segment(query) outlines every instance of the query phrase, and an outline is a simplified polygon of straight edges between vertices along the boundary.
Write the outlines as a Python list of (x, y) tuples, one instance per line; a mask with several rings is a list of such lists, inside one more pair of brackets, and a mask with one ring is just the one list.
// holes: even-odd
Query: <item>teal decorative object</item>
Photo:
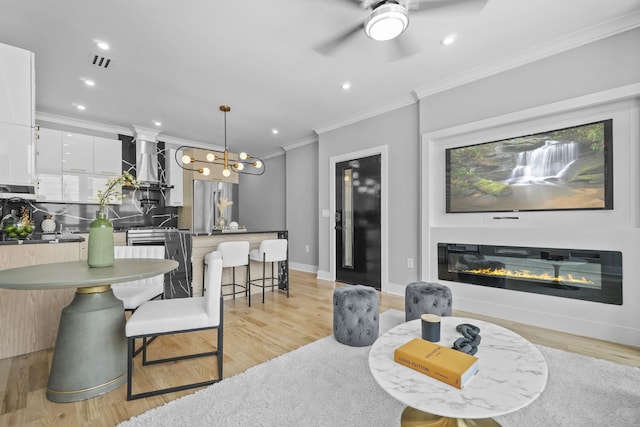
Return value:
[(114, 261), (114, 251), (113, 226), (107, 217), (106, 211), (98, 211), (96, 214), (97, 217), (90, 225), (87, 262), (90, 267), (108, 267), (113, 265)]

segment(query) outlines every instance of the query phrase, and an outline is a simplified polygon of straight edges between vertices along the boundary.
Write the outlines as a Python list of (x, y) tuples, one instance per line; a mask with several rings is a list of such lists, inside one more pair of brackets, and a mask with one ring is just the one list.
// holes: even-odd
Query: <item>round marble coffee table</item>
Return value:
[(441, 317), (441, 340), (439, 344), (450, 347), (455, 340), (461, 336), (456, 330), (456, 326), (462, 323), (470, 323), (479, 327), (482, 339), (476, 355), (479, 359), (479, 370), (475, 377), (461, 390), (394, 362), (393, 358), (394, 350), (414, 338), (421, 336), (420, 319), (398, 325), (380, 337), (372, 346), (369, 356), (369, 367), (377, 383), (392, 396), (408, 406), (402, 414), (402, 426), (500, 426), (492, 417), (513, 412), (530, 404), (542, 393), (546, 385), (548, 370), (544, 358), (534, 345), (514, 332), (489, 322), (458, 317)]

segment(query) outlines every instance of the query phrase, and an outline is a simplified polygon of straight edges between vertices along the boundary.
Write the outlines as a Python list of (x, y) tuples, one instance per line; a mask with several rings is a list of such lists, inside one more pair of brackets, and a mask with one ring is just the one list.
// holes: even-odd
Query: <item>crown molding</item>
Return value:
[(285, 152), (318, 142), (318, 138), (319, 137), (315, 136), (313, 137), (304, 139), (298, 142), (294, 143), (284, 146), (281, 147)]
[(47, 113), (36, 111), (35, 116), (36, 120), (59, 124), (102, 132), (127, 135), (128, 136), (134, 136), (133, 131), (128, 128), (112, 125), (107, 125), (100, 123), (63, 116)]
[(280, 151), (278, 152), (273, 152), (260, 157), (262, 160), (266, 160), (281, 156), (285, 154), (285, 152), (284, 151)]
[(313, 129), (318, 135), (352, 124), (404, 107), (415, 104), (417, 99), (413, 93), (404, 96), (382, 106), (372, 110), (365, 111), (358, 115), (347, 119), (334, 122), (314, 128)]
[(433, 95), (466, 84), (548, 57), (609, 37), (640, 27), (640, 11), (635, 11), (630, 13), (578, 31), (566, 36), (521, 52), (504, 59), (481, 66), (467, 72), (461, 73), (456, 75), (416, 89), (414, 91), (418, 99)]

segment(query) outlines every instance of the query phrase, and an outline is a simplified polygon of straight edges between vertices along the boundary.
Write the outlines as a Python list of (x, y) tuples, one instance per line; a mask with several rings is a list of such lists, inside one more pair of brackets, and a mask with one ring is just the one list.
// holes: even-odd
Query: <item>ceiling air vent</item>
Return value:
[(99, 68), (104, 69), (108, 69), (112, 62), (111, 59), (105, 57), (101, 55), (95, 53), (91, 53), (90, 56), (89, 60), (91, 64), (92, 65)]

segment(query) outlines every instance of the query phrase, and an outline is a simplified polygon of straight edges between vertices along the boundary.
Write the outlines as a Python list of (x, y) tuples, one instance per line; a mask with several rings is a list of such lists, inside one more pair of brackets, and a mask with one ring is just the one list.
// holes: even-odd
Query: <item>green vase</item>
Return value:
[(90, 225), (87, 262), (90, 267), (108, 267), (113, 265), (114, 261), (114, 252), (113, 225), (107, 218), (107, 214), (99, 210), (96, 214), (97, 217)]

